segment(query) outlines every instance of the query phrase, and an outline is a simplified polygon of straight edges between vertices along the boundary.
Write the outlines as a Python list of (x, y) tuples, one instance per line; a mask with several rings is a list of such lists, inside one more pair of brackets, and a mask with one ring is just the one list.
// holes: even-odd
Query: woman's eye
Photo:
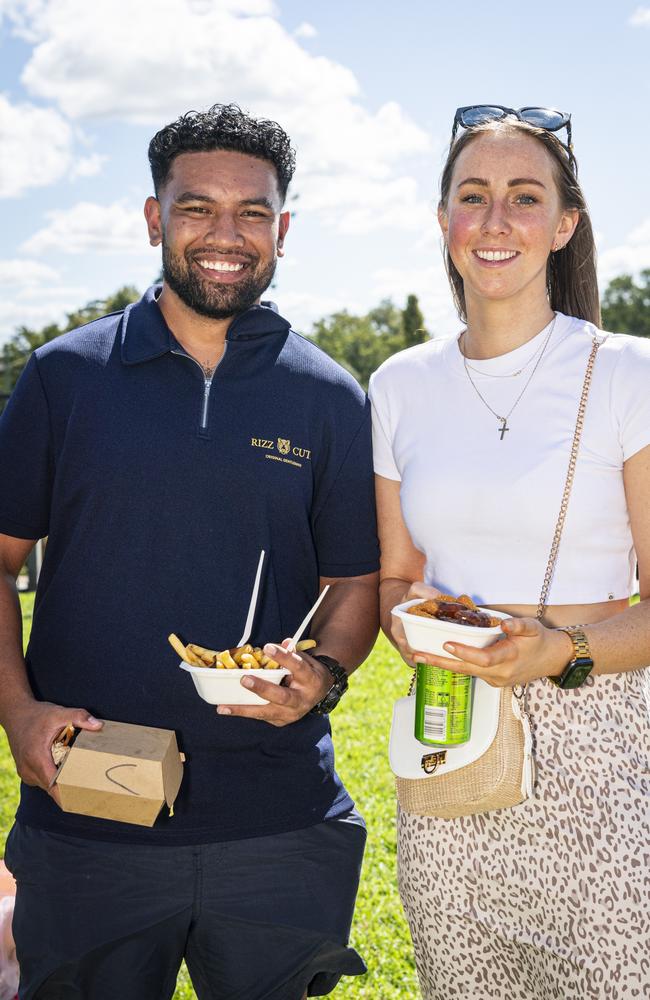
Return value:
[(532, 195), (526, 194), (521, 194), (517, 200), (519, 204), (528, 205), (532, 205), (537, 203), (538, 199)]
[(478, 204), (482, 202), (482, 196), (478, 194), (469, 194), (462, 197), (461, 201), (464, 203), (474, 204)]

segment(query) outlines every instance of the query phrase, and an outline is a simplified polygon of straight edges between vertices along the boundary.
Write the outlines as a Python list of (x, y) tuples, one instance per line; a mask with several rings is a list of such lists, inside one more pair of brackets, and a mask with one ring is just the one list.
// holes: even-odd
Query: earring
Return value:
[(564, 245), (557, 244), (554, 240), (554, 242), (551, 248), (552, 252), (557, 252), (563, 249), (564, 249)]

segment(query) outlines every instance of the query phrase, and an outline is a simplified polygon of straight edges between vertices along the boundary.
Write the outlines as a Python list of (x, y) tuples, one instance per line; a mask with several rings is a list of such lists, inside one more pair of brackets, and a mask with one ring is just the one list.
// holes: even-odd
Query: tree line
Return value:
[[(365, 389), (371, 373), (387, 358), (396, 352), (427, 340), (433, 333), (427, 330), (417, 297), (413, 293), (407, 297), (405, 308), (401, 309), (387, 298), (364, 315), (355, 315), (345, 310), (334, 313), (314, 323), (310, 336), (316, 344), (353, 374)], [(0, 411), (6, 402), (29, 356), (36, 348), (62, 334), (108, 313), (120, 310), (141, 296), (134, 286), (124, 286), (107, 298), (90, 302), (78, 310), (68, 314), (63, 324), (51, 324), (37, 330), (22, 326), (0, 349)], [(625, 274), (611, 280), (602, 297), (603, 329), (650, 338), (650, 267), (640, 272), (638, 278)]]

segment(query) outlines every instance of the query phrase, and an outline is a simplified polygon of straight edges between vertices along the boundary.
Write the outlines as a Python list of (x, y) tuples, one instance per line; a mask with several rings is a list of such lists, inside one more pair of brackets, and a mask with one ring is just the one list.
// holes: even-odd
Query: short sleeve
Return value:
[(626, 336), (612, 379), (612, 409), (617, 422), (624, 462), (650, 443), (650, 338)]
[(377, 537), (374, 485), (372, 465), (371, 432), (369, 407), (366, 416), (348, 448), (331, 488), (320, 504), (313, 523), (313, 529), (320, 575), (331, 577), (360, 576), (379, 570), (379, 547)]
[(49, 410), (39, 372), (37, 358), (33, 355), (22, 374), (0, 419), (0, 533), (23, 539), (37, 539), (47, 536), (53, 476), (53, 466)]
[(388, 409), (386, 397), (374, 375), (370, 379), (369, 394), (372, 407), (372, 434), (374, 470), (376, 474), (392, 480), (401, 481), (401, 476), (394, 459)]

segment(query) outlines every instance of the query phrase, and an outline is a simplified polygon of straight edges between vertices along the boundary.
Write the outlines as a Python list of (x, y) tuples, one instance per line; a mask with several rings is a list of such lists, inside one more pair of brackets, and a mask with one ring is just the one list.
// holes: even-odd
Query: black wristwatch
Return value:
[(312, 714), (322, 715), (329, 714), (337, 705), (348, 687), (348, 674), (340, 663), (334, 658), (321, 654), (309, 654), (312, 658), (322, 663), (331, 674), (333, 682), (323, 699), (310, 710)]
[(558, 631), (563, 631), (570, 637), (574, 648), (574, 655), (560, 675), (547, 678), (554, 684), (562, 689), (570, 689), (579, 687), (585, 682), (594, 666), (587, 637), (582, 626), (577, 625), (557, 628)]

